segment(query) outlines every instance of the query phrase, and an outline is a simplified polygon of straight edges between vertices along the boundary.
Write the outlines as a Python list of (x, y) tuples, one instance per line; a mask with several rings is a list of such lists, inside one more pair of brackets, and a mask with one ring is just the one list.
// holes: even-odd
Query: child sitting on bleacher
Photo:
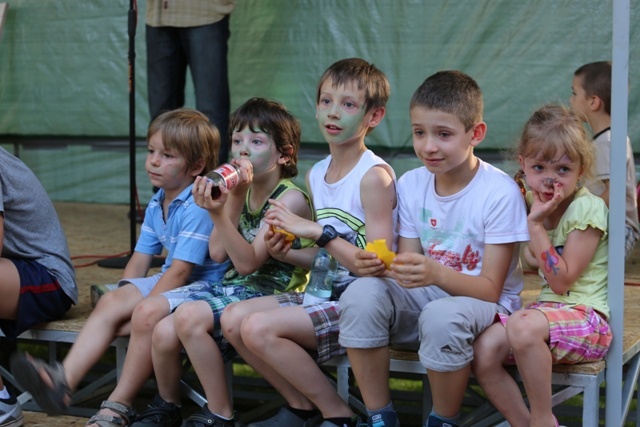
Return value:
[[(547, 105), (536, 111), (525, 125), (516, 153), (530, 191), (526, 196), (530, 211), (527, 221), (531, 241), (523, 253), (529, 265), (536, 266), (543, 281), (541, 293), (535, 302), (509, 316), (500, 315), (500, 320), (480, 335), (474, 343), (473, 371), (492, 404), (501, 412), (512, 426), (558, 426), (552, 411), (552, 364), (571, 364), (601, 360), (606, 355), (612, 336), (607, 320), (610, 312), (607, 301), (608, 245), (607, 227), (608, 210), (603, 200), (580, 185), (591, 176), (594, 160), (594, 152), (580, 119), (561, 106)], [(517, 384), (502, 364), (515, 362), (522, 378), (531, 409), (526, 406)]]
[[(191, 283), (218, 283), (228, 264), (215, 262), (209, 257), (208, 238), (213, 226), (208, 213), (194, 202), (191, 190), (195, 179), (215, 167), (220, 143), (219, 132), (202, 113), (189, 109), (179, 109), (162, 114), (150, 124), (148, 132), (148, 152), (145, 165), (151, 183), (160, 189), (152, 198), (146, 210), (140, 236), (117, 289), (104, 295), (94, 309), (63, 362), (50, 365), (26, 354), (18, 353), (12, 357), (11, 371), (21, 385), (30, 392), (40, 407), (50, 415), (61, 414), (70, 402), (70, 395), (105, 352), (116, 336), (131, 335), (122, 376), (135, 383), (127, 382), (137, 393), (152, 372), (150, 347), (152, 327), (184, 301), (186, 295), (167, 292)], [(102, 403), (100, 412), (91, 419), (88, 425), (129, 425), (134, 413), (130, 401), (110, 399)], [(164, 248), (168, 252), (160, 273), (147, 277), (153, 256), (160, 254)], [(158, 297), (162, 302), (160, 310), (147, 310), (142, 302)], [(124, 388), (120, 381), (117, 386)]]
[[(13, 339), (36, 324), (61, 318), (78, 300), (78, 291), (75, 281), (75, 273), (71, 262), (67, 241), (53, 204), (36, 175), (19, 159), (0, 147), (0, 327), (5, 337)], [(0, 377), (0, 426), (22, 426), (22, 412), (15, 396), (9, 394)]]

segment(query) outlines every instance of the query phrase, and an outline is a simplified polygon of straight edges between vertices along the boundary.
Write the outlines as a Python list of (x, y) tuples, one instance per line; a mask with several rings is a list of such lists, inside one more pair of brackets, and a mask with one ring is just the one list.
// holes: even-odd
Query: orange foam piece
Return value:
[(290, 243), (294, 241), (296, 237), (295, 235), (283, 229), (275, 227), (274, 225), (270, 225), (270, 229), (275, 233), (280, 233), (285, 235), (285, 241)]
[(386, 244), (386, 239), (379, 239), (372, 242), (367, 242), (365, 250), (376, 253), (379, 259), (383, 261), (383, 262), (388, 270), (396, 255), (395, 252), (389, 250)]

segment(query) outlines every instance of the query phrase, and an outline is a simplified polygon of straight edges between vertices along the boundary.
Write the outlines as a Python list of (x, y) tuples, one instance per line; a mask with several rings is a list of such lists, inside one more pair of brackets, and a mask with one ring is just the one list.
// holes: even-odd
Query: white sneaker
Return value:
[(4, 399), (0, 398), (0, 427), (18, 427), (23, 426), (23, 418), (20, 405), (17, 401), (16, 397), (12, 395), (8, 399)]

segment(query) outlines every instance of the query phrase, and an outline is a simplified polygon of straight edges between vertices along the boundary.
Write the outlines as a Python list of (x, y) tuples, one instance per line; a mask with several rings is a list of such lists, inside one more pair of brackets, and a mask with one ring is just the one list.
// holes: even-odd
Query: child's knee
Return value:
[(152, 337), (152, 347), (154, 351), (165, 352), (173, 350), (178, 340), (174, 327), (173, 327), (171, 318), (167, 318), (157, 324), (153, 330)]
[(242, 322), (240, 328), (240, 334), (245, 345), (254, 352), (257, 352), (268, 345), (267, 343), (274, 338), (274, 331), (269, 326), (269, 319), (261, 312), (260, 312), (247, 315)]
[(131, 320), (132, 324), (132, 329), (139, 332), (152, 331), (155, 326), (158, 322), (169, 314), (168, 303), (162, 305), (162, 301), (154, 299), (145, 299), (136, 305), (133, 311)]
[(522, 310), (516, 312), (509, 317), (506, 326), (506, 331), (508, 340), (511, 346), (515, 349), (535, 343), (545, 339), (545, 330), (548, 334), (548, 323), (544, 314), (536, 310)]
[(357, 279), (349, 285), (340, 298), (339, 302), (341, 319), (353, 316), (357, 318), (361, 318), (370, 314), (378, 316), (380, 311), (385, 311), (382, 307), (385, 303), (389, 302), (390, 298), (385, 287), (380, 280), (369, 278)]
[(213, 313), (206, 303), (199, 301), (197, 302), (190, 302), (182, 304), (175, 310), (172, 316), (175, 329), (178, 336), (181, 340), (192, 336), (205, 333), (213, 327)]
[(221, 329), (226, 339), (232, 341), (240, 335), (240, 326), (246, 314), (242, 307), (235, 303), (230, 303), (223, 311), (220, 318)]

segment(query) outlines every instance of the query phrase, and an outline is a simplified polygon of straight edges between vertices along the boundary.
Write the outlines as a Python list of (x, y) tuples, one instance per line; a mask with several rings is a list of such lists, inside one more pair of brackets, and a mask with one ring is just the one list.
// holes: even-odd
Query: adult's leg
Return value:
[(0, 318), (7, 319), (15, 319), (17, 315), (18, 302), (20, 293), (20, 279), (18, 271), (14, 263), (9, 260), (4, 258), (0, 258)]
[[(6, 259), (0, 257), (0, 318), (11, 319), (15, 319), (17, 314), (18, 301), (20, 290), (20, 280), (17, 269), (13, 263)], [(0, 376), (0, 390), (4, 390), (4, 384)]]
[(229, 16), (220, 21), (207, 25), (185, 29), (182, 31), (187, 59), (193, 80), (195, 95), (196, 109), (204, 113), (219, 130), (221, 135), (220, 162), (227, 161), (229, 144), (228, 131), (230, 108), (230, 93), (228, 79), (228, 60), (227, 60), (229, 32)]
[(505, 417), (511, 426), (517, 427), (522, 426), (528, 426), (530, 417), (529, 410), (522, 397), (520, 389), (514, 379), (506, 370), (503, 364), (510, 352), (510, 347), (505, 328), (501, 323), (495, 323), (481, 334), (475, 341), (473, 345), (474, 351), (474, 358), (472, 362), (472, 369), (478, 382), (491, 402)]
[(161, 113), (184, 106), (184, 96), (187, 63), (179, 33), (180, 29), (169, 27), (151, 27), (147, 25), (146, 30), (147, 64), (147, 82), (149, 110), (151, 120), (155, 119)]

